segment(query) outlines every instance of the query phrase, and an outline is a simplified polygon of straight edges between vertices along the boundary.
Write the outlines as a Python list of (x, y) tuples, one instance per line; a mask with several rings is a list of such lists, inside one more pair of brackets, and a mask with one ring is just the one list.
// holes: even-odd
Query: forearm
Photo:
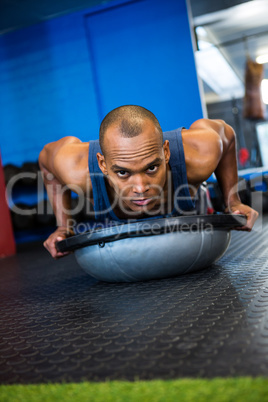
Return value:
[(64, 185), (50, 172), (46, 168), (42, 167), (41, 168), (43, 175), (43, 180), (47, 191), (48, 197), (54, 212), (56, 218), (57, 226), (60, 227), (69, 227), (69, 222), (71, 222), (71, 217), (70, 213), (71, 207), (71, 192), (68, 187)]
[(223, 122), (223, 128), (220, 133), (222, 139), (223, 145), (222, 156), (220, 161), (215, 171), (215, 174), (222, 192), (224, 201), (226, 207), (241, 202), (238, 192), (238, 174), (237, 167), (236, 144), (236, 138), (234, 130), (230, 126)]

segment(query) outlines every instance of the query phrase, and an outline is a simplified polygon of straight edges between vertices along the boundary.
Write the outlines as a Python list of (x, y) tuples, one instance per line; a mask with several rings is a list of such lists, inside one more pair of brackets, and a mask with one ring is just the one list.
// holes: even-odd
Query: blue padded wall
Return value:
[(91, 138), (97, 138), (99, 122), (87, 43), (83, 21), (83, 14), (79, 13), (49, 21), (4, 35), (0, 39), (0, 108), (1, 112), (0, 127), (1, 136), (0, 145), (3, 160), (3, 164), (8, 163), (20, 164), (26, 160), (36, 160), (41, 149), (47, 143), (68, 135), (76, 135), (86, 142)]
[(170, 130), (182, 125), (187, 127), (195, 120), (202, 117), (202, 108), (197, 77), (186, 5), (184, 0), (147, 0), (141, 1), (137, 0), (132, 2), (88, 15), (86, 21), (87, 30), (94, 68), (96, 90), (98, 97), (100, 113), (102, 118), (115, 107), (125, 104), (139, 104), (151, 110), (159, 120), (163, 130)]
[(188, 126), (196, 119), (202, 117), (202, 109), (196, 74), (187, 13), (184, 0), (144, 0), (130, 1), (119, 0), (114, 2), (47, 21), (39, 24), (0, 36), (0, 147), (4, 164), (11, 163), (20, 165), (27, 160), (36, 160), (41, 149), (47, 142), (54, 141), (66, 135), (74, 135), (85, 141), (97, 138), (99, 125), (102, 117), (113, 108), (123, 104), (139, 104), (154, 111), (165, 131), (182, 125)]

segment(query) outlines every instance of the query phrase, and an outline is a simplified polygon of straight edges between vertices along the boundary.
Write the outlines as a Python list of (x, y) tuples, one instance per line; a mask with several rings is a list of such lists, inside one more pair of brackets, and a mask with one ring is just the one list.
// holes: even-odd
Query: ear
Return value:
[(163, 145), (163, 147), (165, 158), (165, 163), (168, 164), (170, 157), (170, 151), (169, 142), (170, 141), (166, 140)]
[(106, 164), (105, 159), (103, 155), (99, 153), (96, 154), (99, 167), (104, 175), (107, 175), (108, 173)]

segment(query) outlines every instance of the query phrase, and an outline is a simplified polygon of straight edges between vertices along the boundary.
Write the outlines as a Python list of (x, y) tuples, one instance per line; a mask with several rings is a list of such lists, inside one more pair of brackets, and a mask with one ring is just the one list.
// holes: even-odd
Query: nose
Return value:
[(133, 182), (132, 187), (133, 192), (137, 194), (142, 194), (146, 193), (149, 189), (149, 183), (147, 183), (147, 181), (145, 177), (142, 176), (144, 175), (135, 175)]

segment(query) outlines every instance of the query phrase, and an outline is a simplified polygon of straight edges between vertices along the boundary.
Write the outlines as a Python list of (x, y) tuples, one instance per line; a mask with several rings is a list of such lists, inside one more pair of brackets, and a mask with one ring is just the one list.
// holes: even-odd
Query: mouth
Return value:
[(132, 200), (132, 203), (139, 206), (144, 206), (149, 204), (152, 200), (151, 198), (145, 198), (143, 199), (138, 199)]

